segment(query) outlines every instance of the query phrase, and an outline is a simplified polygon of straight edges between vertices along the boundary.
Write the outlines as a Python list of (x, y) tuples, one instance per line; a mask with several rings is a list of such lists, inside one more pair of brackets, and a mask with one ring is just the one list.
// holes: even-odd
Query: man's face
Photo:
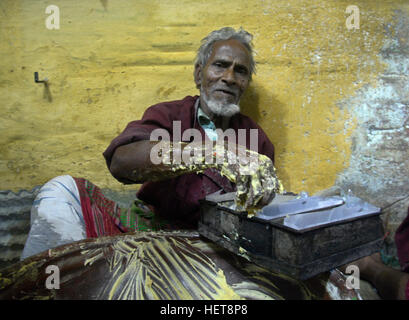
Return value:
[(195, 80), (197, 87), (201, 89), (201, 94), (205, 96), (207, 100), (213, 101), (223, 105), (229, 105), (233, 104), (238, 105), (241, 97), (249, 84), (250, 78), (250, 57), (247, 48), (238, 41), (232, 39), (230, 40), (214, 42), (212, 53), (205, 66), (196, 66), (195, 75)]

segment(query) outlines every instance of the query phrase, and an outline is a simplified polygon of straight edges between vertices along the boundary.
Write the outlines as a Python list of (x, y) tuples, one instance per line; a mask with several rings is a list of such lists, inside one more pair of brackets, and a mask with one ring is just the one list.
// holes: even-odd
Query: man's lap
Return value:
[(31, 228), (20, 260), (49, 249), (91, 237), (110, 236), (125, 232), (159, 230), (168, 227), (165, 221), (156, 217), (150, 208), (143, 201), (136, 199), (129, 208), (122, 208), (114, 201), (107, 198), (97, 186), (85, 179), (72, 177), (68, 175), (64, 175), (52, 179), (42, 187), (33, 204), (31, 211)]

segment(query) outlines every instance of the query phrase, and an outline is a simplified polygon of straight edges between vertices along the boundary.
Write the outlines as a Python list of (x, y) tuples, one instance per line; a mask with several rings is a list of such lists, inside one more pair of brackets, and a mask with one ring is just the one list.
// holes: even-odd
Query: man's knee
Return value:
[(47, 182), (40, 190), (31, 208), (31, 223), (32, 227), (36, 224), (46, 225), (53, 232), (59, 235), (63, 241), (74, 241), (86, 238), (85, 224), (82, 211), (79, 193), (74, 179), (68, 175), (56, 177)]

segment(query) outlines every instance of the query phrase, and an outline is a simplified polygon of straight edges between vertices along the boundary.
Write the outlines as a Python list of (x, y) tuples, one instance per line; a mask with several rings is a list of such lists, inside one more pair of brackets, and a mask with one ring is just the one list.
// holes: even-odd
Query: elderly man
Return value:
[[(252, 36), (243, 29), (224, 28), (212, 32), (203, 40), (198, 52), (194, 70), (194, 79), (201, 96), (188, 96), (181, 100), (160, 103), (147, 109), (141, 120), (132, 121), (118, 137), (114, 139), (104, 153), (108, 167), (114, 177), (122, 183), (143, 183), (132, 208), (120, 208), (116, 203), (105, 198), (98, 187), (84, 179), (67, 176), (57, 177), (43, 186), (33, 206), (32, 213), (32, 227), (23, 253), (22, 258), (59, 245), (83, 239), (138, 230), (165, 228), (196, 228), (199, 217), (199, 200), (214, 192), (236, 192), (236, 205), (251, 211), (268, 203), (280, 189), (273, 165), (274, 147), (264, 132), (254, 121), (240, 113), (240, 99), (250, 83), (255, 67), (251, 44)], [(159, 130), (162, 134), (162, 140), (152, 138)], [(155, 157), (163, 161), (152, 161)], [(165, 146), (158, 150), (158, 144)], [(163, 132), (167, 133), (167, 137), (163, 138)]]
[[(203, 40), (195, 66), (194, 77), (197, 88), (200, 89), (200, 97), (186, 97), (182, 100), (163, 103), (153, 106), (146, 111), (142, 120), (131, 122), (122, 134), (113, 141), (104, 154), (113, 176), (123, 183), (146, 182), (138, 193), (138, 198), (154, 206), (156, 214), (174, 221), (178, 220), (186, 226), (194, 227), (198, 219), (198, 200), (204, 198), (207, 194), (221, 190), (228, 192), (234, 191), (235, 187), (232, 182), (238, 184), (246, 208), (256, 204), (257, 198), (263, 196), (259, 205), (266, 204), (276, 190), (276, 180), (271, 178), (275, 176), (271, 162), (274, 158), (274, 149), (272, 144), (259, 126), (249, 118), (240, 113), (239, 101), (249, 84), (255, 67), (250, 44), (251, 35), (243, 30), (237, 32), (230, 28), (224, 28), (213, 32)], [(152, 165), (150, 157), (153, 144), (150, 140), (151, 132), (157, 128), (165, 128), (173, 139), (175, 135), (173, 123), (180, 121), (181, 132), (194, 128), (200, 131), (203, 141), (218, 138), (215, 129), (233, 129), (237, 138), (239, 129), (246, 130), (247, 142), (246, 148), (250, 149), (250, 129), (258, 130), (258, 142), (255, 151), (268, 157), (260, 160), (270, 168), (264, 171), (265, 176), (248, 177), (239, 180), (239, 166), (222, 166), (218, 168), (208, 168), (199, 174), (189, 173), (170, 179), (175, 173), (176, 166)], [(199, 162), (189, 171), (203, 171), (203, 163)], [(220, 175), (219, 171), (225, 172), (226, 168), (232, 175), (226, 174), (227, 178)], [(252, 187), (256, 185), (261, 187), (256, 190)], [(153, 177), (160, 181), (152, 182)], [(238, 164), (241, 159), (236, 159)]]

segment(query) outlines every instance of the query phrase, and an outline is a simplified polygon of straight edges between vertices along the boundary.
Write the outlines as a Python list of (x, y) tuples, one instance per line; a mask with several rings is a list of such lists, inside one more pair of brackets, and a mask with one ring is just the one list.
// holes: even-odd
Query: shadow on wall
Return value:
[(245, 92), (240, 102), (241, 110), (241, 112), (253, 119), (255, 122), (259, 123), (260, 117), (260, 111), (259, 100), (260, 94), (264, 94), (264, 92), (260, 92), (261, 88), (259, 87), (256, 88), (252, 85), (250, 85)]
[[(285, 119), (288, 112), (283, 103), (278, 100), (275, 96), (261, 86), (250, 85), (240, 101), (241, 112), (249, 117), (260, 125), (260, 120), (268, 116), (269, 118), (278, 120), (279, 124), (281, 119)], [(275, 146), (275, 165), (277, 169), (280, 181), (286, 181), (286, 187), (287, 191), (291, 191), (290, 179), (286, 169), (281, 164), (277, 162), (278, 158), (277, 155), (280, 150), (285, 150), (288, 143), (287, 127), (281, 126), (274, 128), (275, 124), (268, 125), (268, 131), (266, 124), (260, 126), (264, 131), (277, 132), (274, 137), (268, 135), (269, 138)], [(260, 96), (266, 97), (265, 101), (269, 101), (269, 105), (260, 105)]]

